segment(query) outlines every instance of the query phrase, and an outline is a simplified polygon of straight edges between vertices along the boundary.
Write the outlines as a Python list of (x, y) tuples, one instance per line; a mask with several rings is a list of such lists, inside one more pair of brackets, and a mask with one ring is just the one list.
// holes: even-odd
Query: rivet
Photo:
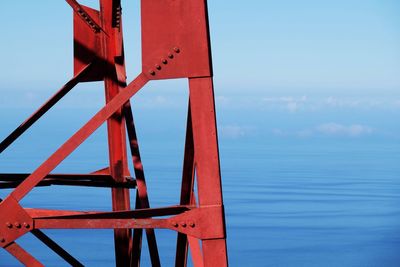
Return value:
[(169, 53), (168, 56), (171, 60), (172, 59), (174, 58), (174, 55), (171, 53)]
[(12, 228), (13, 227), (12, 223), (8, 222), (7, 221), (6, 225), (8, 228)]
[(27, 229), (29, 229), (30, 228), (30, 224), (25, 222), (24, 221), (23, 226)]
[(174, 227), (178, 227), (178, 223), (177, 222), (173, 222), (172, 224)]
[(165, 59), (162, 59), (162, 63), (165, 65), (169, 62)]
[(181, 226), (184, 227), (188, 226), (187, 225), (186, 222), (181, 222)]
[(195, 228), (195, 223), (191, 221), (190, 223), (189, 221), (189, 226), (193, 228), (194, 226)]
[(155, 66), (157, 70), (161, 70), (161, 66), (157, 64), (156, 66), (155, 64)]
[(177, 53), (181, 52), (179, 51), (181, 50), (177, 47), (176, 46), (173, 50)]
[(154, 70), (150, 70), (149, 73), (150, 75), (154, 76), (156, 74)]
[(21, 224), (19, 222), (15, 222), (14, 224), (16, 228), (21, 228)]

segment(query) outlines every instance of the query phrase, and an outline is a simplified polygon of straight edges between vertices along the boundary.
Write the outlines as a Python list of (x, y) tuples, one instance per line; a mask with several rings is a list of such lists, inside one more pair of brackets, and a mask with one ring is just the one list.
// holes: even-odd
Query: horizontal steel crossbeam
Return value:
[[(37, 186), (65, 185), (70, 186), (100, 187), (119, 188), (136, 188), (136, 180), (131, 177), (126, 176), (124, 181), (120, 182), (113, 179), (111, 175), (101, 174), (48, 174)], [(21, 184), (25, 179), (32, 174), (24, 173), (14, 174), (2, 173), (0, 176), (0, 188), (14, 188)]]

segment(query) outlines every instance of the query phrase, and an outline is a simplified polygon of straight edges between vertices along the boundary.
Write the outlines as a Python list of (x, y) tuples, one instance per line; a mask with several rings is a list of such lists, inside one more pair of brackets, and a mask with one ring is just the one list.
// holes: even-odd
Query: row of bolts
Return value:
[[(13, 224), (9, 222), (6, 223), (7, 228), (11, 229), (12, 228), (15, 226), (15, 227), (19, 229), (20, 228), (23, 226), (27, 229), (29, 229), (31, 227), (30, 224), (25, 222), (21, 225), (21, 223), (17, 222), (16, 222)], [(6, 240), (4, 238), (0, 237), (0, 243), (4, 243)]]
[[(9, 222), (6, 223), (7, 228), (11, 229), (14, 225), (16, 228), (21, 228), (22, 226), (19, 222), (15, 222), (13, 226), (13, 224)], [(191, 221), (187, 223), (182, 221), (180, 225), (185, 228), (188, 225), (193, 228), (195, 227), (195, 223)], [(30, 224), (25, 222), (24, 221), (23, 226), (27, 229), (31, 228), (30, 227)], [(172, 224), (174, 227), (178, 227), (179, 226), (178, 222), (172, 222)], [(0, 237), (0, 242), (3, 243), (5, 242), (5, 239)]]
[[(188, 225), (193, 228), (195, 227), (195, 223), (191, 221), (187, 223), (185, 222), (181, 222), (181, 226), (185, 228), (187, 225)], [(174, 227), (178, 227), (179, 226), (178, 222), (172, 222), (172, 224)]]
[[(168, 65), (168, 60), (164, 58), (164, 59), (161, 60), (162, 64), (166, 65), (167, 63)], [(157, 70), (161, 70), (162, 69), (161, 65), (157, 64), (156, 63), (155, 67)], [(176, 47), (173, 49), (175, 53), (180, 53), (180, 49), (177, 47)], [(153, 70), (150, 70), (149, 73), (149, 74), (153, 76), (157, 73)], [(169, 53), (168, 56), (168, 58), (173, 59), (174, 57), (175, 56), (171, 53)]]
[(96, 26), (94, 22), (93, 22), (85, 11), (81, 9), (78, 9), (77, 11), (79, 15), (83, 17), (85, 20), (91, 27), (95, 32), (99, 31), (99, 29), (97, 25)]
[[(93, 22), (85, 11), (81, 9), (78, 9), (77, 11), (79, 15), (83, 17), (87, 23), (88, 23), (95, 32), (98, 32), (99, 30), (98, 26)], [(117, 7), (116, 11), (115, 20), (116, 27), (119, 27), (121, 15), (121, 11), (122, 11), (121, 7)]]

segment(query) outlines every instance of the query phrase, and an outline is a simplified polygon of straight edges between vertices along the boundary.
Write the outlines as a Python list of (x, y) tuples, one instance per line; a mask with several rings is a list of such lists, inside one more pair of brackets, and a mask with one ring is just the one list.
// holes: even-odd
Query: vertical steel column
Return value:
[[(223, 205), (221, 181), (218, 146), (214, 100), (213, 84), (211, 76), (203, 78), (189, 78), (191, 112), (192, 118), (195, 153), (195, 159), (197, 179), (199, 204), (200, 207), (210, 205)], [(226, 241), (224, 237), (220, 239), (211, 239), (202, 241), (202, 248), (203, 252), (204, 266), (216, 266), (220, 267), (227, 266), (227, 258)], [(213, 225), (208, 226), (213, 228)], [(225, 222), (223, 226), (225, 228)]]
[[(118, 94), (119, 88), (117, 74), (115, 67), (115, 59), (117, 55), (117, 46), (122, 45), (117, 41), (122, 41), (118, 36), (121, 27), (113, 25), (113, 21), (116, 11), (116, 3), (119, 9), (119, 2), (115, 0), (100, 0), (100, 13), (101, 25), (105, 32), (102, 39), (104, 51), (104, 55), (106, 72), (104, 80), (106, 100), (107, 103), (113, 99)], [(126, 146), (125, 123), (122, 114), (122, 108), (119, 109), (107, 122), (109, 149), (110, 172), (115, 181), (123, 182), (124, 175), (127, 171), (127, 155)], [(131, 249), (130, 243), (131, 235), (131, 230), (127, 229), (114, 229), (115, 248), (116, 266), (128, 266), (130, 261)], [(112, 205), (114, 211), (130, 209), (130, 198), (128, 189), (116, 188), (112, 188)]]
[[(194, 154), (193, 133), (191, 115), (190, 101), (188, 107), (187, 123), (184, 156), (182, 176), (180, 203), (182, 205), (196, 204), (194, 192), (194, 181), (195, 171)], [(177, 233), (177, 243), (175, 265), (177, 267), (187, 267), (188, 249), (188, 239), (191, 238), (182, 233)], [(194, 242), (198, 242), (195, 238)], [(193, 257), (193, 251), (192, 254)]]

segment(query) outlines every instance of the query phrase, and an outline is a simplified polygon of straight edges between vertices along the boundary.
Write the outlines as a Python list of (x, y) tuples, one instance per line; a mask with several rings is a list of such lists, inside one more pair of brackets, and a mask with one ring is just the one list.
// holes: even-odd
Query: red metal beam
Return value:
[[(100, 187), (121, 188), (136, 188), (136, 181), (130, 177), (125, 177), (124, 181), (120, 182), (116, 182), (110, 175), (90, 174), (48, 174), (42, 181), (37, 184), (37, 186), (63, 185), (72, 186)], [(25, 179), (32, 174), (0, 174), (0, 188), (14, 188), (21, 184)]]
[[(102, 27), (107, 34), (102, 35), (103, 58), (106, 62), (106, 74), (104, 79), (106, 102), (109, 103), (119, 94), (120, 90), (115, 64), (116, 57), (119, 56), (117, 47), (122, 46), (122, 38), (117, 37), (122, 34), (115, 26), (114, 21), (116, 10), (115, 5), (117, 4), (115, 0), (100, 0), (100, 18)], [(113, 178), (116, 182), (120, 182), (124, 180), (124, 173), (128, 171), (125, 130), (125, 123), (122, 114), (122, 104), (116, 111), (107, 121), (107, 127), (109, 147), (109, 154), (110, 172)], [(131, 251), (130, 243), (131, 233), (130, 229), (114, 230), (116, 266), (126, 266), (130, 263)], [(125, 210), (130, 210), (130, 193), (128, 189), (112, 188), (112, 207), (114, 211)]]
[(76, 211), (52, 210), (36, 209), (25, 209), (28, 214), (34, 219), (88, 219), (92, 218), (101, 219), (111, 219), (115, 218), (126, 219), (132, 219), (147, 218), (163, 216), (169, 216), (174, 215), (181, 214), (192, 209), (192, 207), (186, 206), (171, 206), (167, 207), (146, 209), (139, 209), (124, 211), (118, 211), (106, 212), (92, 211), (88, 212)]
[(94, 116), (50, 157), (14, 190), (11, 194), (13, 198), (19, 201), (28, 193), (47, 175), (70, 154), (100, 126), (110, 117), (131, 97), (143, 87), (148, 81), (145, 75), (140, 74), (135, 80), (128, 85), (126, 89), (122, 91), (107, 104)]
[[(214, 95), (212, 77), (206, 77), (204, 78), (193, 78), (189, 79), (191, 111), (195, 153), (195, 162), (196, 166), (199, 206), (212, 205), (216, 205), (223, 207), (222, 191), (220, 170), (217, 135)], [(210, 240), (203, 240), (202, 245), (204, 264), (206, 266), (227, 266), (228, 262), (227, 255), (226, 242), (225, 238)], [(225, 229), (225, 222), (223, 221), (220, 226)], [(221, 207), (221, 217), (224, 218), (223, 209)]]
[(0, 154), (28, 129), (41, 117), (48, 111), (60, 100), (72, 89), (80, 82), (83, 77), (89, 73), (92, 68), (93, 64), (91, 63), (85, 67), (76, 75), (69, 81), (60, 89), (48, 100), (36, 111), (8, 136), (0, 143)]
[(15, 242), (13, 242), (6, 246), (5, 249), (7, 251), (17, 259), (23, 264), (26, 266), (33, 267), (45, 267), (41, 263), (30, 254), (27, 252)]
[[(86, 214), (44, 217), (33, 218), (34, 229), (134, 229), (138, 228), (143, 229), (149, 229), (160, 228), (174, 230), (199, 239), (206, 240), (222, 239), (225, 238), (225, 232), (222, 226), (223, 221), (221, 207), (219, 206), (206, 206), (201, 208), (197, 208), (186, 211), (165, 219), (154, 219), (147, 215), (146, 218), (135, 218), (141, 211), (99, 212)], [(155, 209), (142, 210), (147, 212), (155, 213)], [(177, 211), (183, 207), (175, 207), (174, 210)], [(158, 216), (162, 209), (159, 209)], [(136, 216), (133, 218), (130, 216)]]

